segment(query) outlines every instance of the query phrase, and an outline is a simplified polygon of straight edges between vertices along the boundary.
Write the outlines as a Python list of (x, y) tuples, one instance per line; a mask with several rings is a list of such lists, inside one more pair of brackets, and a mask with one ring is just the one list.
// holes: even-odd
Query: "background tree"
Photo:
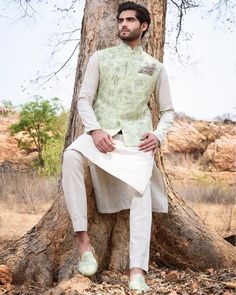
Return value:
[[(169, 197), (169, 214), (153, 214), (153, 223), (151, 247), (151, 259), (163, 265), (178, 267), (188, 267), (195, 270), (205, 269), (211, 267), (218, 268), (236, 266), (236, 256), (234, 248), (226, 242), (215, 232), (209, 229), (173, 189), (166, 173), (160, 150), (156, 157), (156, 162), (162, 173)], [(25, 235), (3, 251), (0, 262), (8, 264), (13, 271), (15, 282), (31, 281), (36, 282), (45, 286), (52, 285), (54, 281), (60, 281), (73, 275), (76, 266), (78, 262), (78, 250), (73, 238), (73, 232), (64, 203), (64, 199), (60, 195), (49, 210), (43, 217), (40, 222)], [(80, 85), (89, 56), (96, 50), (116, 44), (117, 40), (116, 35), (117, 31), (115, 17), (118, 4), (123, 1), (101, 1), (91, 0), (86, 2), (81, 35), (80, 50), (77, 67), (73, 97), (65, 146), (69, 145), (83, 130), (83, 126), (77, 112), (77, 102)], [(88, 200), (89, 233), (95, 249), (98, 255), (100, 270), (109, 268), (122, 271), (128, 269), (129, 212), (125, 211), (114, 214), (100, 214), (96, 211), (96, 207), (93, 195), (93, 189), (89, 175), (90, 170), (86, 169), (86, 184)], [(147, 51), (161, 61), (163, 61), (165, 33), (165, 21), (167, 5), (167, 1), (142, 0), (138, 1), (150, 10), (152, 19), (152, 26), (144, 42), (144, 46)], [(158, 109), (152, 99), (151, 108), (155, 125)]]
[(61, 172), (61, 155), (64, 148), (65, 135), (67, 130), (68, 121), (68, 117), (69, 115), (67, 111), (63, 111), (57, 118), (54, 125), (55, 130), (57, 130), (58, 134), (58, 136), (51, 137), (47, 143), (45, 145), (43, 150), (44, 168), (40, 169), (43, 175), (48, 176), (59, 176)]
[(58, 113), (62, 108), (57, 97), (50, 100), (43, 100), (42, 97), (35, 96), (34, 101), (28, 102), (21, 106), (21, 109), (19, 115), (19, 122), (11, 125), (10, 130), (12, 136), (20, 132), (23, 136), (18, 139), (18, 146), (22, 149), (28, 152), (33, 148), (37, 150), (38, 156), (38, 164), (43, 167), (44, 165), (43, 150), (47, 143), (54, 138), (59, 137), (60, 133), (58, 129), (58, 125), (56, 124), (58, 117)]
[(11, 100), (5, 99), (6, 100), (1, 100), (0, 105), (0, 115), (6, 116), (10, 114), (8, 113), (15, 113), (15, 107), (12, 102)]
[(1, 100), (1, 103), (4, 108), (9, 109), (14, 109), (15, 107), (12, 102), (12, 101), (8, 99), (3, 99), (5, 100)]

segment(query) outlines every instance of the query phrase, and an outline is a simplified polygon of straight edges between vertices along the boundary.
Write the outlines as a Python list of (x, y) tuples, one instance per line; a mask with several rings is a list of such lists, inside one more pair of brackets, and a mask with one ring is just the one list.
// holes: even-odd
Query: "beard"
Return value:
[(136, 40), (140, 37), (141, 31), (140, 33), (140, 29), (135, 29), (135, 30), (127, 32), (124, 34), (120, 31), (118, 32), (118, 36), (121, 40), (125, 41), (129, 41), (127, 42)]

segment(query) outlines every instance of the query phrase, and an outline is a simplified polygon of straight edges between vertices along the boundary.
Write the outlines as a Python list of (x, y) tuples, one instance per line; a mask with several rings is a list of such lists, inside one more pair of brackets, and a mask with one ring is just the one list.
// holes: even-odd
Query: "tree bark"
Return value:
[[(151, 248), (151, 259), (162, 265), (173, 267), (188, 267), (194, 270), (202, 270), (208, 268), (224, 268), (236, 266), (236, 254), (234, 248), (216, 233), (209, 229), (173, 189), (166, 173), (162, 155), (160, 150), (156, 157), (156, 162), (162, 173), (169, 197), (169, 214), (153, 214), (153, 222)], [(74, 275), (78, 261), (78, 252), (74, 241), (72, 228), (62, 194), (60, 193), (48, 212), (43, 216), (39, 223), (25, 235), (1, 253), (0, 263), (8, 265), (12, 269), (14, 282), (33, 282), (49, 287), (53, 282), (67, 279)], [(82, 28), (80, 50), (76, 72), (73, 98), (71, 108), (68, 130), (65, 143), (65, 147), (75, 140), (83, 131), (83, 127), (77, 112), (77, 102), (80, 85), (89, 56), (96, 50), (117, 44), (116, 12), (119, 1), (90, 0), (86, 2)], [(99, 260), (99, 270), (112, 269), (119, 271), (124, 271), (128, 269), (129, 214), (128, 210), (113, 214), (99, 214), (96, 210), (91, 180), (88, 167), (85, 167), (86, 173), (86, 185), (88, 200), (89, 233)], [(144, 47), (150, 54), (162, 61), (164, 49), (165, 23), (167, 0), (161, 0), (157, 1), (153, 0), (145, 1), (138, 1), (145, 5), (151, 13), (152, 19), (152, 25), (144, 41)], [(154, 121), (155, 126), (158, 110), (152, 98), (150, 106)]]

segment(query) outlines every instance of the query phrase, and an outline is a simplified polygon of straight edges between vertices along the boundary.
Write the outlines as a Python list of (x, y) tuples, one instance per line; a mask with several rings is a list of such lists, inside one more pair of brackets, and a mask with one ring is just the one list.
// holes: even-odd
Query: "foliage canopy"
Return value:
[(60, 137), (60, 129), (57, 122), (59, 112), (63, 110), (58, 98), (54, 98), (50, 100), (46, 100), (39, 96), (35, 96), (33, 100), (24, 104), (20, 106), (19, 122), (10, 126), (11, 136), (21, 132), (21, 136), (18, 139), (18, 146), (23, 149), (28, 153), (32, 151), (37, 151), (38, 155), (38, 163), (42, 168), (44, 165), (43, 150), (47, 143), (51, 140)]

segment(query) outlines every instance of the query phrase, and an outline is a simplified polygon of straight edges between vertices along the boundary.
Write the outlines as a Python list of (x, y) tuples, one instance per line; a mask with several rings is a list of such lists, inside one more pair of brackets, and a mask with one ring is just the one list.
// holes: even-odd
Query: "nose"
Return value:
[(125, 20), (123, 20), (121, 24), (122, 29), (123, 28), (126, 28), (127, 26), (127, 21)]

